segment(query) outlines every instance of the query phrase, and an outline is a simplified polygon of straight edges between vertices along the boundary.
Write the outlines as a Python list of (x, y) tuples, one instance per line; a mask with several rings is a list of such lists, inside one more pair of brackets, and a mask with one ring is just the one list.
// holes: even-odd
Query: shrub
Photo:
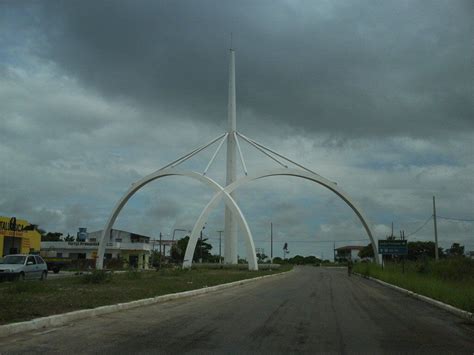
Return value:
[(423, 257), (422, 259), (415, 264), (415, 270), (419, 273), (423, 274), (427, 274), (431, 273), (431, 264), (428, 258), (427, 257)]
[(104, 264), (107, 269), (116, 270), (123, 269), (124, 265), (124, 260), (121, 258), (111, 258), (113, 259), (106, 260), (105, 259)]
[(471, 279), (474, 280), (474, 260), (462, 257), (453, 257), (437, 262), (439, 263), (434, 263), (432, 267), (434, 276), (443, 280), (451, 280), (458, 281), (467, 280)]

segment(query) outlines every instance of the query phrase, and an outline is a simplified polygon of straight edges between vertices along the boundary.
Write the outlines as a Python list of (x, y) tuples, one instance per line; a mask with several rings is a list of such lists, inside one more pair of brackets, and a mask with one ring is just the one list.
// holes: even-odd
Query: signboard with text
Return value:
[(378, 250), (379, 254), (386, 255), (408, 255), (407, 240), (379, 240), (378, 243)]

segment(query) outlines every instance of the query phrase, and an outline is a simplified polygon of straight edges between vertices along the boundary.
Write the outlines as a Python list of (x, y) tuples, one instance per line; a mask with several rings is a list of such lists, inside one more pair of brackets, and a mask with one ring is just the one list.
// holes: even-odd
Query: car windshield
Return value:
[(24, 264), (25, 258), (27, 257), (23, 256), (15, 255), (11, 255), (9, 256), (5, 256), (1, 262), (1, 263), (6, 264)]

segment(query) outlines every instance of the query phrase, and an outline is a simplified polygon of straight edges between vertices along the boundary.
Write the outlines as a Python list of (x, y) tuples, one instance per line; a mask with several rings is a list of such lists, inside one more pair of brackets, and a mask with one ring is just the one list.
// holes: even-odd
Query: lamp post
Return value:
[(223, 263), (222, 262), (221, 251), (221, 241), (222, 233), (225, 231), (221, 230), (220, 230), (216, 232), (220, 233), (219, 234), (219, 264)]
[(271, 265), (273, 262), (273, 224), (272, 222), (270, 223), (271, 225), (270, 237), (271, 241), (271, 250), (270, 254), (271, 253), (270, 257), (271, 261)]
[(200, 233), (200, 255), (199, 262), (202, 263), (202, 254), (203, 238), (203, 230), (205, 229), (205, 225), (204, 225), (201, 230)]
[(189, 233), (192, 231), (185, 229), (175, 229), (173, 230), (172, 241), (174, 241), (175, 237), (175, 232), (178, 231), (189, 232)]

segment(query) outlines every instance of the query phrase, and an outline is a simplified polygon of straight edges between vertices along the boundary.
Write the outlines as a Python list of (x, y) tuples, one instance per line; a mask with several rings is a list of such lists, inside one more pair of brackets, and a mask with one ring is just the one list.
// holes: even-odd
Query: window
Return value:
[(2, 262), (0, 263), (7, 264), (24, 264), (25, 260), (25, 256), (14, 255), (10, 255), (4, 257)]
[(36, 264), (36, 261), (34, 256), (28, 256), (27, 263), (27, 264), (29, 263)]
[(45, 263), (43, 259), (39, 256), (35, 256), (35, 257), (37, 264), (43, 264)]
[(89, 242), (95, 242), (98, 240), (95, 238), (89, 238)]
[(62, 258), (63, 257), (63, 253), (59, 253), (59, 251), (56, 256), (59, 258)]
[(122, 238), (116, 238), (116, 240), (114, 241), (118, 242), (122, 242)]

